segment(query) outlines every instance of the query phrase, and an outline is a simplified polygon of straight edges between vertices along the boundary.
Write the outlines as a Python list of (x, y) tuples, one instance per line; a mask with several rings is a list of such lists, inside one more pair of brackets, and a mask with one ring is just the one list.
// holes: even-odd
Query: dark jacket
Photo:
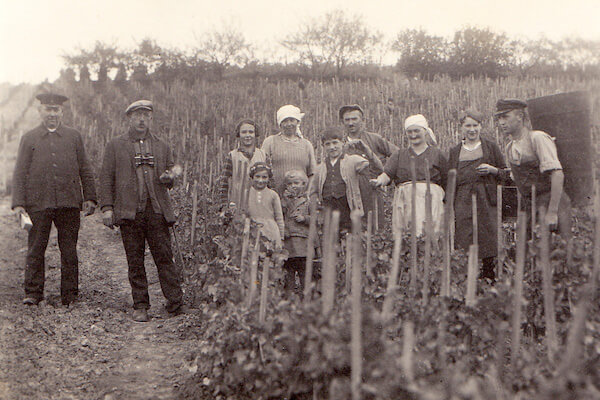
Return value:
[[(300, 237), (307, 238), (308, 236), (310, 218), (308, 193), (296, 194), (289, 192), (291, 191), (285, 190), (281, 198), (284, 220), (284, 227), (285, 237)], [(306, 218), (303, 222), (296, 222), (295, 217), (300, 215)]]
[(94, 175), (91, 165), (86, 155), (81, 134), (74, 129), (61, 124), (55, 132), (49, 132), (43, 124), (22, 135), (13, 177), (12, 207), (22, 206), (26, 208), (28, 212), (35, 212), (50, 208), (81, 208), (83, 200), (96, 201), (96, 195)]
[[(507, 174), (504, 173), (507, 167), (503, 154), (496, 143), (482, 137), (481, 142), (483, 157), (481, 163), (485, 163), (496, 167), (499, 171), (498, 175), (489, 175), (480, 177), (481, 182), (485, 185), (486, 193), (491, 205), (496, 206), (496, 193), (498, 184), (507, 184), (509, 180)], [(458, 169), (459, 159), (462, 143), (459, 143), (449, 151), (448, 169)]]
[[(111, 140), (106, 147), (100, 177), (100, 205), (103, 210), (112, 208), (114, 212), (114, 219), (117, 225), (123, 220), (131, 220), (135, 219), (138, 203), (138, 186), (134, 160), (135, 156), (134, 142), (129, 133)], [(160, 183), (159, 176), (168, 169), (172, 168), (174, 164), (172, 152), (166, 143), (159, 139), (155, 135), (150, 134), (152, 150), (155, 159), (154, 176), (154, 190), (165, 219), (170, 226), (176, 221), (168, 192), (170, 186)]]

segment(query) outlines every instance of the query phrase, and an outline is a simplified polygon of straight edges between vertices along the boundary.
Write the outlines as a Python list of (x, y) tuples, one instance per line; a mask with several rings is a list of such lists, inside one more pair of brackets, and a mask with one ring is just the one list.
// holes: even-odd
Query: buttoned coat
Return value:
[[(123, 220), (134, 220), (136, 215), (138, 203), (138, 184), (136, 172), (134, 138), (128, 133), (112, 140), (106, 145), (100, 176), (100, 205), (103, 211), (113, 208), (115, 224), (119, 224)], [(168, 145), (153, 134), (149, 133), (152, 151), (155, 161), (155, 165), (153, 169), (153, 180), (155, 193), (165, 219), (168, 224), (172, 225), (176, 219), (174, 215), (168, 190), (172, 185), (165, 185), (159, 181), (160, 175), (172, 168), (174, 164), (172, 152)]]
[(42, 124), (22, 136), (20, 144), (13, 176), (12, 197), (12, 208), (19, 206), (23, 207), (29, 212), (36, 212), (51, 208), (81, 208), (83, 200), (96, 202), (96, 190), (93, 170), (85, 152), (83, 141), (80, 132), (62, 124), (52, 133)]

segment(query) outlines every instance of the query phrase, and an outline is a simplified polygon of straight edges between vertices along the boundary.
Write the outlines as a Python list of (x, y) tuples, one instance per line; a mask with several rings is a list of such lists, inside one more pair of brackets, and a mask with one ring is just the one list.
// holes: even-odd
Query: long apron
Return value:
[[(410, 229), (412, 217), (412, 182), (405, 182), (396, 186), (392, 206), (392, 223), (393, 231), (406, 230)], [(437, 238), (442, 232), (444, 210), (443, 201), (444, 195), (444, 191), (441, 186), (431, 183), (430, 186), (432, 201), (432, 218), (434, 234)], [(425, 210), (426, 201), (425, 200), (427, 184), (424, 182), (416, 182), (416, 231), (418, 237), (424, 233), (425, 218), (426, 215)]]
[(479, 254), (480, 259), (497, 256), (496, 209), (491, 204), (486, 192), (485, 184), (481, 182), (475, 168), (483, 162), (480, 158), (479, 160), (459, 161), (457, 173), (457, 181), (455, 203), (455, 242), (463, 249), (468, 250), (473, 241), (472, 202), (472, 194), (476, 193), (477, 205), (478, 240)]

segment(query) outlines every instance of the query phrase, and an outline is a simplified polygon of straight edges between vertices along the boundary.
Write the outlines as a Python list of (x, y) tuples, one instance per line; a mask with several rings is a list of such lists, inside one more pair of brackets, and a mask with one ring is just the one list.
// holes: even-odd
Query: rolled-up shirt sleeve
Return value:
[(558, 158), (556, 145), (552, 137), (543, 132), (537, 131), (534, 135), (532, 132), (532, 144), (539, 161), (539, 168), (541, 173), (553, 170), (562, 170), (562, 166)]

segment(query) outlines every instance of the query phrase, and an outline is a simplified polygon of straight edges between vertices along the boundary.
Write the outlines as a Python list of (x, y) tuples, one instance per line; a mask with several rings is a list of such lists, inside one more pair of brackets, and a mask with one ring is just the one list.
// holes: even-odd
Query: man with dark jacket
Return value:
[(175, 221), (168, 190), (174, 184), (171, 169), (174, 165), (172, 152), (166, 143), (150, 132), (153, 113), (153, 103), (147, 100), (138, 100), (125, 109), (129, 125), (129, 132), (110, 141), (106, 147), (100, 177), (100, 202), (103, 215), (103, 223), (111, 228), (115, 225), (119, 226), (128, 264), (128, 275), (132, 290), (134, 314), (133, 319), (139, 322), (145, 322), (149, 320), (147, 311), (150, 306), (146, 273), (144, 266), (145, 243), (147, 241), (158, 271), (159, 279), (164, 296), (167, 300), (166, 309), (173, 314), (181, 313), (182, 293), (180, 278), (181, 272), (173, 261), (169, 228)]
[(61, 300), (64, 305), (68, 305), (78, 297), (78, 270), (77, 243), (80, 224), (80, 211), (83, 205), (84, 215), (93, 214), (96, 204), (96, 195), (93, 171), (86, 155), (81, 134), (76, 130), (62, 124), (63, 110), (62, 104), (69, 98), (55, 93), (44, 93), (35, 97), (40, 101), (39, 111), (42, 117), (42, 124), (22, 136), (13, 177), (12, 209), (18, 214), (29, 214), (33, 224), (29, 232), (24, 282), (25, 297), (23, 303), (29, 305), (37, 305), (43, 298), (45, 275), (45, 255), (52, 223), (56, 226), (61, 257)]

